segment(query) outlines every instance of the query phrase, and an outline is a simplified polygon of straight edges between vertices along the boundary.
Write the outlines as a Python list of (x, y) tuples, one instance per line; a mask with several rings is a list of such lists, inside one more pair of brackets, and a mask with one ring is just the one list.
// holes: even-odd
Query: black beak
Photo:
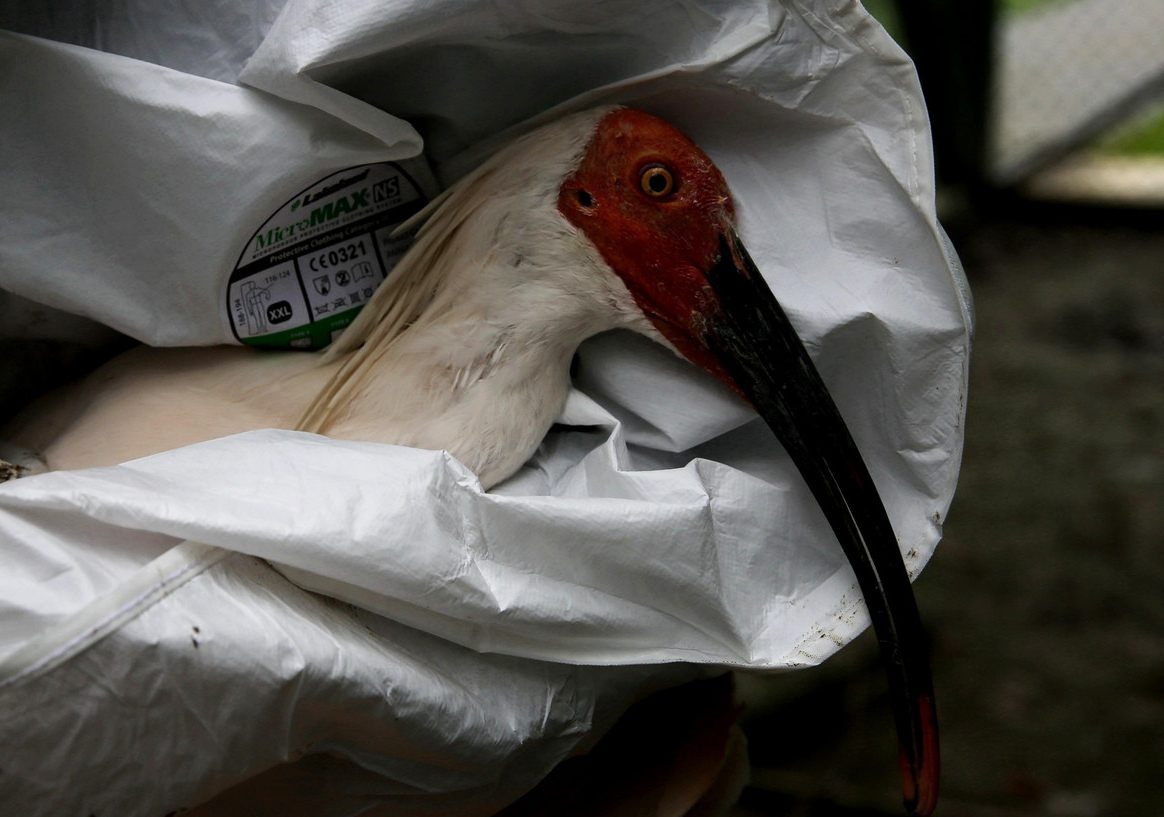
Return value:
[(919, 614), (896, 538), (882, 502), (853, 439), (801, 341), (736, 234), (732, 229), (720, 239), (720, 255), (707, 277), (720, 302), (721, 312), (703, 340), (778, 437), (807, 483), (828, 520), (856, 574), (874, 626), (888, 680), (900, 744), (905, 808), (911, 814), (930, 815), (936, 804), (939, 775), (938, 733), (929, 662)]

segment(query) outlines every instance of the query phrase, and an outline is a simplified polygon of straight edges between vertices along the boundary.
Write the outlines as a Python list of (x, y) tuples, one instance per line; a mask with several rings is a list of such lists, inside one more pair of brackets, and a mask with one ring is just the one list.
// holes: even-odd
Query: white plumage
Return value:
[(341, 340), (323, 354), (279, 354), (232, 347), (193, 349), (138, 348), (112, 361), (75, 387), (36, 403), (0, 434), (39, 453), (53, 470), (106, 465), (228, 434), (264, 427), (298, 428), (340, 438), (449, 450), (490, 486), (514, 472), (534, 450), (560, 410), (567, 394), (569, 362), (580, 341), (609, 328), (626, 327), (662, 339), (591, 242), (557, 210), (560, 182), (574, 170), (592, 132), (608, 108), (567, 117), (510, 144), (436, 200), (408, 226), (421, 223), (415, 244)]

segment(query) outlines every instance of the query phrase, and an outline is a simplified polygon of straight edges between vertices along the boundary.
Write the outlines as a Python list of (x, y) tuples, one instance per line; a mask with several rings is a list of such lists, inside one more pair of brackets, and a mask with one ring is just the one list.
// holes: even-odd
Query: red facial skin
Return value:
[[(599, 123), (577, 170), (561, 184), (558, 205), (560, 212), (592, 241), (606, 262), (622, 278), (640, 308), (670, 342), (687, 358), (739, 392), (735, 383), (702, 341), (705, 326), (719, 314), (719, 303), (705, 276), (719, 253), (721, 235), (727, 234), (735, 214), (725, 180), (713, 163), (690, 139), (661, 119), (633, 109), (618, 109), (605, 116)], [(643, 171), (655, 165), (668, 169), (674, 181), (673, 190), (664, 195), (652, 196), (642, 186)]]

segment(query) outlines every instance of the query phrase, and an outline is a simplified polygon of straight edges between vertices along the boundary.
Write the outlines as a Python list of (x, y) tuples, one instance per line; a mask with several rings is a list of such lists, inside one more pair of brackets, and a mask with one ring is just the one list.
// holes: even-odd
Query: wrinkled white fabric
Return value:
[(272, 213), (306, 185), (352, 165), (415, 156), (421, 142), (413, 129), (399, 119), (390, 144), (311, 108), (290, 104), (256, 91), (86, 49), (0, 32), (0, 94), (6, 114), (0, 140), (7, 194), (0, 202), (5, 241), (0, 253), (0, 287), (30, 299), (92, 318), (152, 345), (206, 345), (231, 341), (222, 307), (224, 282), (251, 234)]
[[(798, 475), (765, 425), (715, 381), (645, 339), (616, 333), (587, 342), (561, 423), (520, 473), (488, 494), (448, 455), (281, 431), (249, 432), (109, 468), (47, 474), (0, 485), (0, 800), (26, 814), (158, 814), (197, 803), (288, 759), (292, 775), (329, 776), (328, 800), (297, 799), (300, 813), (354, 814), (377, 803), (408, 813), (485, 813), (519, 794), (649, 685), (692, 675), (679, 663), (776, 669), (820, 662), (868, 624), (844, 556)], [(198, 15), (171, 17), (124, 6), (113, 37), (64, 36), (23, 19), (20, 29), (103, 47), (139, 60), (22, 35), (0, 34), (0, 147), (7, 193), (0, 201), (0, 289), (100, 321), (157, 346), (235, 342), (222, 311), (227, 280), (247, 240), (298, 191), (341, 169), (388, 159), (426, 161), (446, 184), (525, 122), (600, 103), (625, 102), (671, 119), (707, 150), (733, 187), (742, 238), (803, 337), (869, 465), (913, 574), (932, 556), (958, 475), (971, 325), (969, 298), (957, 260), (936, 220), (926, 116), (912, 66), (855, 1), (602, 3), (289, 1), (272, 23), (273, 3), (222, 2), (248, 24), (210, 34)]]

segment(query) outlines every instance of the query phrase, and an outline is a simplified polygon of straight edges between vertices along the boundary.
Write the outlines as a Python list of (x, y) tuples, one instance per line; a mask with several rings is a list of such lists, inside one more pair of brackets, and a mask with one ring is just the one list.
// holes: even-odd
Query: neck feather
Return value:
[(323, 364), (335, 370), (297, 427), (342, 438), (373, 440), (450, 451), (475, 472), (487, 487), (509, 475), (532, 453), (559, 412), (569, 389), (568, 368), (573, 352), (585, 337), (618, 326), (644, 330), (646, 322), (621, 281), (608, 267), (590, 241), (557, 211), (558, 184), (575, 168), (593, 128), (604, 111), (576, 116), (521, 138), (451, 188), (428, 208), (414, 245), (357, 320), (323, 357)]

